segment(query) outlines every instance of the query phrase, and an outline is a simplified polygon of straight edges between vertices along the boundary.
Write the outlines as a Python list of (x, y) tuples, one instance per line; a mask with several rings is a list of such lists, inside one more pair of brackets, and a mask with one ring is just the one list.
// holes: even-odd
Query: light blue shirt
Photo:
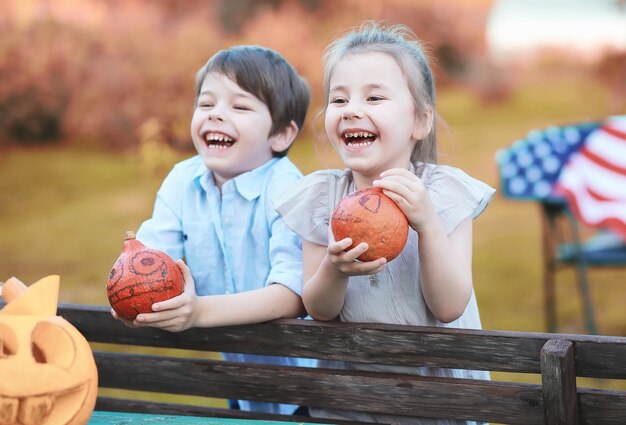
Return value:
[[(271, 199), (285, 190), (303, 176), (287, 157), (272, 159), (258, 168), (245, 173), (225, 182), (220, 190), (215, 184), (211, 171), (207, 169), (198, 155), (175, 165), (158, 191), (152, 217), (141, 224), (136, 237), (147, 246), (165, 252), (174, 259), (184, 258), (192, 273), (198, 295), (230, 294), (257, 289), (270, 284), (282, 284), (301, 296), (302, 284), (302, 258), (300, 238), (287, 227), (272, 205)], [(312, 360), (223, 353), (227, 360), (315, 367)], [(262, 412), (291, 414), (296, 406), (239, 400), (241, 409)]]

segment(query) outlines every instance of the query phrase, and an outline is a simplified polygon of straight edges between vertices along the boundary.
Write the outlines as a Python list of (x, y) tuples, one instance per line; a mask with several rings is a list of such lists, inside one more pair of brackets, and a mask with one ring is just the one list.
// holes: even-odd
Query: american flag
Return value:
[(523, 139), (517, 141), (508, 148), (499, 151), (496, 157), (499, 169), (502, 190), (505, 196), (515, 199), (537, 200), (544, 201), (549, 200), (566, 199), (571, 209), (580, 221), (590, 226), (612, 229), (626, 240), (626, 116), (612, 116), (603, 121), (556, 127), (532, 131)]

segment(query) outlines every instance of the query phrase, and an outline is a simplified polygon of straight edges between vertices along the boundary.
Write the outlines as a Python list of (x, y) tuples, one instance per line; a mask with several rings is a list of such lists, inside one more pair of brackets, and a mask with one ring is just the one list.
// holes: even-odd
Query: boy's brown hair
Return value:
[[(272, 120), (270, 137), (278, 133), (294, 121), (300, 131), (305, 120), (311, 97), (310, 89), (307, 83), (287, 61), (277, 52), (268, 48), (252, 45), (243, 45), (221, 50), (214, 55), (198, 72), (196, 78), (196, 106), (204, 78), (208, 73), (217, 72), (230, 78), (240, 87), (265, 103), (269, 110)], [(275, 157), (281, 157), (287, 154), (288, 148), (283, 151), (273, 153)]]

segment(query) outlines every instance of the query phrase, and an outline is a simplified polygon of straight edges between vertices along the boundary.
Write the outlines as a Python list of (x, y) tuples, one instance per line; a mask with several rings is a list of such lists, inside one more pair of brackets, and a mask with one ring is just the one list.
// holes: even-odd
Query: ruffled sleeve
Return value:
[(495, 189), (484, 183), (468, 175), (460, 169), (443, 165), (428, 165), (422, 177), (432, 202), (443, 223), (447, 234), (453, 231), (467, 217), (475, 218), (482, 213), (495, 194)]
[(337, 183), (345, 181), (345, 172), (338, 170), (321, 170), (308, 175), (296, 183), (287, 190), (273, 198), (274, 207), (289, 227), (303, 239), (321, 245), (328, 245), (329, 237), (329, 220), (335, 205), (335, 198), (341, 199), (341, 190)]

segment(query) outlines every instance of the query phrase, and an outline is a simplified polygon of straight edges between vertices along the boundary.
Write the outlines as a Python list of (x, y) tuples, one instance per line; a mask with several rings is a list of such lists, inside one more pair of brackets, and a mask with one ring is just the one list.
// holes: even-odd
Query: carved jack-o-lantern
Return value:
[(59, 285), (59, 276), (49, 276), (27, 287), (15, 278), (9, 279), (2, 289), (2, 295), (8, 303), (0, 312), (0, 425), (75, 425), (87, 423), (94, 408), (97, 395), (97, 371), (91, 349), (85, 338), (66, 320), (56, 315)]

